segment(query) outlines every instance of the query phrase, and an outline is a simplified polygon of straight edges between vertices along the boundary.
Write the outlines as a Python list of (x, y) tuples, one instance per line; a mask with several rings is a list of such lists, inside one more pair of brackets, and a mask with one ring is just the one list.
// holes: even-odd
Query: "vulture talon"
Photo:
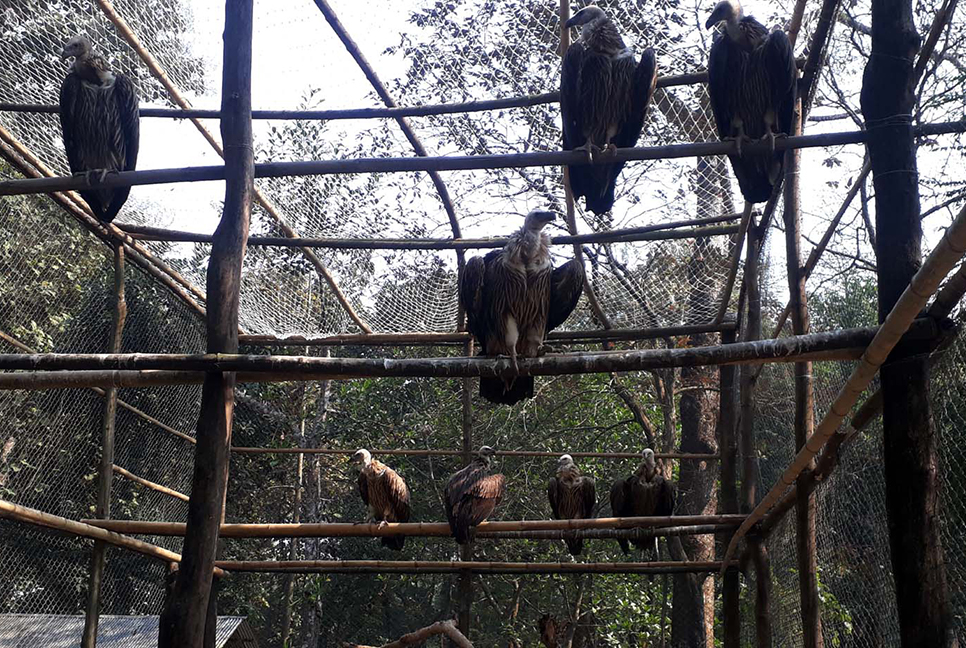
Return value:
[(584, 153), (588, 164), (592, 164), (594, 162), (596, 153), (599, 152), (599, 148), (590, 140), (588, 139), (585, 144), (574, 149), (574, 151), (580, 151)]

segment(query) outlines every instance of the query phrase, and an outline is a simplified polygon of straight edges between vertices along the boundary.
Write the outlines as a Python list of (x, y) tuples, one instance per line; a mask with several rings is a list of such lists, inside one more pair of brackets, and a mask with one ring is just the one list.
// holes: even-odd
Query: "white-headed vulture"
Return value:
[[(791, 132), (797, 85), (797, 73), (793, 50), (787, 35), (781, 29), (770, 32), (753, 17), (744, 15), (738, 0), (722, 0), (715, 7), (705, 26), (710, 29), (723, 22), (725, 28), (715, 36), (710, 52), (708, 68), (708, 90), (720, 140), (735, 139), (738, 146), (738, 154), (729, 156), (743, 196), (748, 203), (766, 202), (782, 174), (784, 152), (773, 151), (775, 135), (787, 135)], [(742, 140), (765, 140), (771, 143), (771, 150), (763, 153), (741, 153)]]
[[(410, 518), (410, 492), (406, 483), (393, 469), (371, 457), (371, 453), (365, 449), (359, 449), (353, 455), (352, 462), (360, 467), (358, 479), (358, 487), (362, 499), (369, 509), (371, 518), (382, 526), (389, 522), (398, 523), (408, 522)], [(391, 549), (401, 550), (405, 542), (405, 536), (397, 535), (395, 536), (381, 536), (381, 544)]]
[[(642, 451), (643, 461), (632, 475), (624, 479), (617, 480), (613, 485), (610, 494), (612, 512), (615, 517), (634, 517), (669, 516), (673, 514), (675, 498), (673, 484), (665, 478), (657, 469), (654, 450), (647, 448)], [(659, 556), (657, 538), (650, 540), (631, 541), (635, 547), (643, 549), (652, 545), (656, 560)], [(630, 552), (628, 541), (624, 539), (617, 540), (625, 554)]]
[[(554, 519), (587, 519), (593, 517), (596, 503), (596, 491), (595, 480), (591, 477), (581, 475), (570, 454), (563, 454), (558, 461), (556, 474), (550, 478), (548, 486), (548, 495)], [(564, 539), (571, 554), (576, 556), (582, 552), (583, 540), (578, 538), (568, 538)]]
[(444, 489), (444, 502), (447, 519), (452, 533), (458, 544), (466, 544), (470, 539), (471, 529), (487, 519), (501, 501), (505, 492), (505, 480), (503, 474), (489, 475), (490, 459), (496, 454), (490, 446), (483, 446), (469, 465), (452, 475)]
[[(139, 145), (139, 117), (138, 98), (133, 84), (125, 75), (112, 73), (104, 59), (92, 51), (90, 42), (81, 35), (70, 40), (61, 53), (62, 58), (75, 57), (71, 69), (61, 87), (59, 112), (65, 148), (71, 172), (75, 174), (99, 175), (102, 182), (106, 173), (135, 170)], [(127, 199), (131, 187), (80, 190), (81, 195), (99, 221), (109, 223), (114, 219)]]
[[(567, 28), (580, 26), (580, 37), (569, 46), (562, 63), (560, 98), (563, 127), (563, 145), (565, 150), (583, 149), (595, 162), (602, 162), (618, 148), (635, 147), (642, 131), (645, 115), (657, 80), (657, 68), (654, 50), (649, 48), (643, 52), (640, 62), (636, 62), (633, 47), (626, 47), (615, 25), (599, 7), (589, 6), (575, 13), (566, 24)], [(584, 196), (587, 209), (599, 215), (608, 212), (614, 204), (616, 180), (623, 167), (623, 162), (569, 165), (570, 186), (575, 200)]]

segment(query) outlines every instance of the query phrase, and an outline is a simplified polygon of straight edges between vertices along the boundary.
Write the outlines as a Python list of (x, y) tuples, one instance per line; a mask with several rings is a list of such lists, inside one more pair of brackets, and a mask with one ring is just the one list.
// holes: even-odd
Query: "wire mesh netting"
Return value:
[[(538, 94), (556, 89), (558, 74), (556, 2), (409, 2), (340, 0), (332, 4), (399, 104), (413, 105)], [(111, 324), (112, 253), (45, 198), (5, 198), (0, 205), (0, 274), (0, 319), (0, 351), (103, 352)], [(845, 451), (842, 463), (818, 493), (822, 619), (828, 645), (872, 647), (897, 643), (881, 466), (881, 428), (871, 427)], [(3, 425), (0, 484), (3, 499), (73, 519), (92, 516), (104, 399), (92, 390), (0, 391)], [(453, 236), (432, 181), (424, 174), (401, 173), (260, 180), (252, 234), (280, 235), (280, 220), (303, 236), (404, 238)], [(697, 243), (686, 239), (584, 246), (590, 280), (613, 326), (630, 328), (706, 322), (714, 316), (733, 246), (725, 235)], [(135, 79), (143, 105), (173, 107), (178, 103), (97, 4), (75, 0), (0, 0), (0, 85), (4, 101), (54, 104), (67, 66), (57, 55), (68, 37), (85, 32), (114, 67)], [(256, 2), (255, 108), (353, 108), (379, 104), (368, 84), (312, 2)], [(335, 279), (356, 313), (375, 331), (453, 331), (456, 326), (456, 257), (452, 251), (317, 250), (315, 255)], [(353, 395), (366, 405), (351, 411), (345, 393), (330, 422), (316, 420), (316, 443), (338, 445), (459, 447), (458, 383), (394, 380), (385, 392), (368, 383)], [(312, 261), (298, 250), (249, 247), (241, 294), (241, 324), (247, 333), (317, 335), (358, 330)], [(724, 159), (648, 161), (625, 167), (614, 211), (602, 218), (578, 209), (579, 233), (715, 216), (736, 211), (737, 195)], [(112, 6), (181, 95), (196, 107), (218, 108), (222, 19), (219, 3), (119, 0)], [(192, 444), (197, 413), (199, 386), (121, 390), (115, 464), (184, 494), (190, 491)], [(76, 614), (84, 609), (90, 543), (0, 521), (0, 611)], [(942, 527), (957, 630), (966, 628), (966, 510), (958, 495), (966, 487), (959, 431), (966, 425), (966, 344), (962, 336), (937, 361), (935, 419), (944, 485)], [(505, 235), (534, 207), (564, 210), (560, 169), (511, 169), (444, 174), (465, 237)], [(442, 577), (405, 577), (392, 584), (375, 575), (362, 581), (298, 578), (294, 622), (301, 630), (326, 624), (355, 627), (360, 641), (372, 638), (350, 617), (364, 610), (328, 606), (362, 584), (382, 587), (367, 611), (380, 614), (388, 637), (412, 628), (411, 607), (449, 610), (455, 581)], [(559, 111), (552, 105), (411, 119), (431, 156), (558, 150)], [(392, 120), (357, 121), (263, 121), (255, 125), (258, 161), (414, 155), (410, 144)], [(662, 75), (691, 72), (704, 67), (708, 37), (693, 25), (703, 21), (705, 6), (602, 1), (637, 52), (655, 45)], [(193, 310), (130, 262), (123, 351), (188, 353), (204, 350), (204, 327)], [(582, 627), (597, 637), (595, 645), (616, 646), (658, 637), (661, 589), (634, 577), (600, 577)], [(556, 415), (565, 403), (552, 402), (543, 418), (519, 424), (492, 411), (477, 416), (476, 437), (499, 447), (520, 443), (519, 434), (537, 434), (525, 448), (555, 450), (563, 430), (587, 432), (585, 449), (638, 450), (641, 434), (623, 417), (604, 426)], [(136, 187), (118, 221), (210, 234), (221, 212), (222, 183)], [(229, 521), (289, 521), (295, 459), (258, 455), (233, 458)], [(770, 487), (792, 456), (791, 369), (768, 367), (758, 381), (762, 488)], [(640, 144), (651, 145), (714, 139), (705, 90), (697, 85), (657, 90)], [(103, 614), (151, 614), (160, 611), (164, 567), (153, 561), (118, 550), (109, 554)], [(299, 402), (293, 395), (239, 393), (235, 445), (290, 445), (305, 437), (300, 407), (266, 403), (267, 396)], [(217, 163), (217, 154), (188, 120), (144, 119), (140, 169)], [(786, 520), (769, 542), (774, 580), (773, 623), (776, 646), (801, 644), (793, 524)], [(304, 513), (310, 521), (356, 519), (361, 505), (344, 497), (353, 480), (341, 458), (307, 458), (306, 487), (318, 489)], [(862, 157), (843, 150), (803, 155), (804, 164), (835, 180), (804, 187), (806, 230), (821, 230)], [(286, 582), (275, 576), (236, 576), (223, 593), (226, 607), (245, 610), (275, 639)], [(2, 112), (0, 125), (58, 176), (67, 172), (56, 115)], [(542, 579), (525, 594), (513, 578), (496, 578), (476, 605), (497, 610), (511, 636), (540, 615), (527, 601), (556, 597), (560, 580)], [(184, 521), (186, 503), (116, 476), (111, 499), (114, 518)], [(512, 483), (502, 514), (509, 519), (547, 517), (526, 491), (544, 487), (546, 461), (509, 459), (499, 464)], [(440, 481), (459, 460), (399, 459), (397, 463), (421, 492), (421, 519), (437, 519)], [(204, 287), (209, 248), (205, 244), (145, 243), (196, 287)], [(818, 270), (823, 279), (854, 271), (850, 236), (866, 247), (862, 209), (855, 206), (836, 237), (839, 256)], [(298, 541), (295, 557), (356, 558), (382, 550), (370, 539)], [(226, 542), (228, 558), (286, 559), (292, 543), (263, 540)], [(823, 414), (848, 374), (847, 365), (817, 364), (816, 411)], [(581, 385), (574, 400), (599, 415), (608, 387), (560, 378), (544, 382), (543, 400), (558, 387)], [(486, 558), (526, 561), (538, 542), (503, 542), (479, 549)], [(937, 178), (961, 161), (961, 146), (950, 146), (928, 161)], [(587, 461), (582, 466), (606, 485), (627, 466)], [(925, 179), (938, 204), (961, 193), (961, 185)], [(812, 318), (816, 331), (841, 326), (859, 316), (840, 309), (835, 316)], [(566, 327), (583, 330), (599, 326), (583, 302)], [(454, 559), (453, 545), (427, 541), (426, 558)], [(765, 23), (778, 23), (791, 7), (768, 2)], [(614, 542), (597, 542), (604, 559), (621, 560)], [(390, 400), (407, 403), (399, 420), (381, 407)], [(148, 540), (177, 552), (181, 540), (149, 536)], [(847, 293), (839, 309), (875, 299)], [(821, 92), (834, 94), (835, 79), (824, 78)], [(201, 123), (218, 139), (217, 120)], [(358, 411), (380, 421), (361, 426)], [(765, 297), (782, 300), (781, 286)], [(556, 263), (572, 253), (560, 246)]]

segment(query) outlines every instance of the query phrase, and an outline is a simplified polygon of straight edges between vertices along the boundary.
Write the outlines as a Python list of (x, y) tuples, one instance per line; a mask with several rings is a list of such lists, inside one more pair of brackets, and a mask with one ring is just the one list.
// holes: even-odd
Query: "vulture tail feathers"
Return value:
[(630, 548), (628, 540), (623, 538), (618, 538), (618, 542), (624, 554), (626, 555), (630, 554)]
[(573, 538), (574, 539), (568, 538), (565, 541), (569, 551), (572, 555), (576, 556), (581, 554), (583, 545), (583, 539)]
[(480, 378), (480, 395), (487, 400), (497, 404), (512, 405), (534, 396), (534, 378), (530, 376), (517, 376), (509, 388), (501, 378)]
[(401, 535), (396, 536), (385, 536), (381, 537), (381, 545), (393, 550), (399, 551), (403, 549), (405, 542), (405, 536)]

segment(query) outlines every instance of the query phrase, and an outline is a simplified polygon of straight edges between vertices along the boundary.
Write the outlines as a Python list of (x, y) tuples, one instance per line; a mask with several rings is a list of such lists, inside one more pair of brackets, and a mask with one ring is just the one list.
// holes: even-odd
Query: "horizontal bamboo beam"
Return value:
[[(349, 346), (362, 345), (366, 346), (427, 345), (463, 345), (471, 339), (471, 334), (464, 332), (442, 333), (432, 332), (426, 333), (415, 332), (409, 333), (365, 334), (344, 334), (318, 337), (290, 336), (281, 338), (269, 335), (239, 335), (239, 342), (244, 345), (277, 346)], [(732, 315), (720, 324), (685, 325), (653, 328), (568, 331), (551, 331), (547, 337), (547, 342), (620, 341), (633, 341), (728, 331), (736, 329), (736, 319)]]
[(187, 502), (190, 500), (189, 496), (177, 491), (138, 476), (123, 468), (115, 464), (112, 469), (114, 473), (133, 482), (137, 483), (148, 488), (182, 501)]
[[(630, 459), (641, 459), (641, 452), (592, 452), (496, 450), (496, 456), (515, 457), (556, 458), (566, 453), (575, 458)], [(334, 455), (353, 455), (357, 449), (310, 448), (290, 447), (269, 448), (259, 447), (245, 447), (233, 446), (231, 452), (253, 454), (311, 454)], [(369, 451), (373, 455), (408, 456), (463, 456), (464, 452), (460, 450), (396, 449), (373, 449)], [(666, 459), (713, 461), (718, 459), (718, 455), (710, 453), (655, 453), (655, 458)]]
[[(412, 239), (392, 239), (300, 238), (252, 236), (248, 240), (249, 246), (300, 247), (342, 249), (450, 250), (502, 248), (509, 239), (505, 237), (470, 239), (434, 238)], [(734, 220), (738, 215), (730, 214), (709, 218), (575, 235), (556, 236), (551, 238), (551, 245), (568, 245), (588, 243), (610, 243), (681, 239), (733, 234), (737, 227), (728, 225), (713, 227), (708, 225)], [(132, 239), (171, 242), (211, 243), (212, 235), (142, 226), (118, 224)]]
[[(407, 523), (336, 523), (222, 524), (219, 537), (234, 538), (264, 538), (379, 537), (399, 535), (427, 537), (451, 537), (451, 530), (447, 522), (413, 522)], [(486, 521), (476, 527), (477, 535), (494, 532), (646, 528), (715, 524), (739, 524), (745, 519), (745, 515), (732, 514), (726, 515), (657, 516), (647, 517), (621, 517), (561, 520)], [(124, 533), (179, 537), (184, 535), (185, 523), (129, 520), (84, 520), (87, 524)]]
[[(278, 162), (255, 164), (255, 178), (292, 177), (346, 173), (375, 173), (449, 171), (577, 165), (588, 164), (587, 156), (579, 151), (549, 151), (540, 152), (492, 155), (365, 158), (334, 160)], [(0, 195), (20, 195), (184, 182), (194, 182), (224, 180), (226, 168), (222, 165), (130, 171), (109, 174), (99, 181), (79, 176), (0, 181)], [(727, 155), (737, 155), (735, 141), (718, 141), (618, 149), (605, 163)], [(785, 137), (774, 142), (776, 151), (865, 143), (869, 131), (846, 131), (822, 134)], [(913, 129), (917, 136), (966, 132), (966, 120), (918, 126)], [(741, 149), (746, 154), (769, 152), (769, 143), (744, 143)]]
[(696, 562), (584, 563), (516, 563), (469, 561), (390, 561), (368, 560), (341, 560), (337, 561), (216, 561), (218, 566), (231, 572), (328, 573), (344, 573), (357, 574), (388, 573), (435, 574), (469, 572), (477, 574), (554, 574), (597, 573), (646, 574), (669, 573), (713, 573), (721, 568), (721, 562)]
[(501, 540), (518, 539), (541, 540), (572, 539), (616, 539), (639, 540), (658, 537), (712, 534), (736, 528), (738, 524), (713, 524), (669, 527), (625, 529), (598, 529), (574, 531), (557, 530), (533, 531), (492, 532), (475, 535), (475, 540)]
[[(0, 500), (0, 517), (47, 528), (72, 535), (100, 541), (169, 563), (179, 563), (181, 559), (180, 554), (146, 542), (132, 538), (104, 528), (65, 518), (23, 506), (4, 500)], [(223, 569), (215, 568), (215, 574), (221, 576), (225, 575)]]
[[(80, 371), (85, 370), (152, 370), (208, 372), (217, 371), (244, 372), (248, 374), (268, 374), (279, 381), (392, 377), (499, 377), (513, 373), (510, 360), (481, 357), (455, 357), (388, 359), (212, 354), (49, 354), (0, 354), (0, 369), (37, 371), (52, 370)], [(844, 360), (858, 358), (877, 332), (877, 326), (707, 347), (588, 352), (565, 354), (550, 354), (540, 357), (523, 359), (518, 362), (520, 375), (553, 375), (637, 371), (659, 368), (812, 360)], [(915, 320), (904, 338), (906, 341), (935, 339), (939, 329), (931, 318)], [(35, 374), (0, 373), (0, 388), (32, 388), (28, 383), (15, 387), (18, 379), (40, 380)]]
[[(417, 106), (315, 110), (252, 110), (252, 120), (339, 120), (416, 117), (477, 112), (551, 104), (559, 102), (559, 91), (509, 98)], [(140, 107), (140, 118), (207, 119), (220, 119), (221, 113), (219, 109), (176, 109)], [(707, 70), (676, 75), (659, 76), (657, 80), (657, 87), (672, 87), (698, 84), (707, 82)], [(0, 112), (56, 114), (60, 111), (58, 105), (0, 102)], [(797, 59), (798, 66), (802, 67), (805, 59)]]

